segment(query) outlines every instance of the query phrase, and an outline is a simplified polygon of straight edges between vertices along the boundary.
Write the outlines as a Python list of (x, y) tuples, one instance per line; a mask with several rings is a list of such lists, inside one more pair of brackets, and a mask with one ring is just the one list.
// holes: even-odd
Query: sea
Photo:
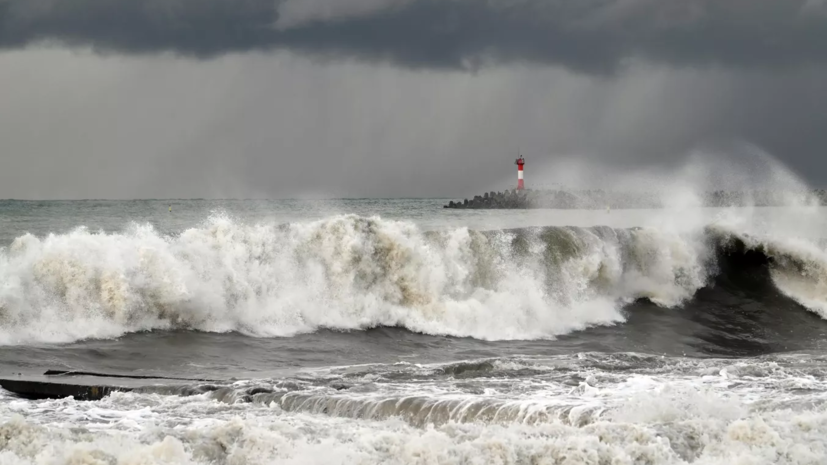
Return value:
[(0, 379), (43, 375), (46, 369), (154, 378), (136, 389), (91, 401), (68, 398), (31, 400), (0, 388), (0, 464), (144, 465), (155, 464), (592, 464), (826, 464), (827, 452), (827, 209), (817, 206), (703, 208), (689, 199), (658, 210), (443, 210), (449, 199), (0, 201)]

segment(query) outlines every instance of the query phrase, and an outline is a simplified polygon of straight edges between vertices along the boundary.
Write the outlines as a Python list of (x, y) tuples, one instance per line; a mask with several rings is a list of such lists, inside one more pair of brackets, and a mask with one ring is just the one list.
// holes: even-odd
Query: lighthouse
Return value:
[(524, 184), (523, 169), (525, 162), (524, 158), (521, 156), (516, 159), (515, 163), (518, 168), (518, 177), (517, 190), (524, 190)]

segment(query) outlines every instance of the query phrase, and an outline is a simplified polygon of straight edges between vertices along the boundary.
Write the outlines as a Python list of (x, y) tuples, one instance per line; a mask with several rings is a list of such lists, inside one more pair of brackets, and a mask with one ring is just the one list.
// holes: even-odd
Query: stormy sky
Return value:
[(827, 183), (827, 0), (4, 0), (0, 0), (0, 198), (289, 197), (308, 195), (403, 197), (464, 196), (513, 185), (516, 150), (528, 158), (527, 184), (563, 182), (557, 168), (574, 163), (586, 166), (586, 180), (636, 170), (669, 170), (698, 159), (731, 161), (729, 166), (748, 166), (759, 155), (776, 159), (814, 186)]

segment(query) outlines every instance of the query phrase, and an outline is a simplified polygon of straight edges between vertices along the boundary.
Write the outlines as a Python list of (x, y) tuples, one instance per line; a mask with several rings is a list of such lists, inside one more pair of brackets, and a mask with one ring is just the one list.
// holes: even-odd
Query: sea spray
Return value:
[(422, 333), (472, 337), (489, 340), (549, 338), (593, 325), (622, 322), (621, 306), (632, 299), (647, 298), (662, 306), (677, 306), (708, 282), (709, 257), (703, 241), (691, 234), (662, 233), (654, 229), (546, 228), (481, 232), (460, 228), (423, 233), (414, 223), (351, 215), (287, 224), (246, 224), (215, 214), (202, 225), (175, 235), (161, 235), (148, 225), (137, 225), (125, 233), (94, 233), (84, 228), (40, 238), (30, 235), (20, 236), (0, 257), (0, 339), (3, 343), (54, 342), (114, 337), (130, 332), (176, 328), (218, 332), (236, 331), (255, 336), (289, 336), (322, 328), (355, 330), (379, 326), (400, 326)]

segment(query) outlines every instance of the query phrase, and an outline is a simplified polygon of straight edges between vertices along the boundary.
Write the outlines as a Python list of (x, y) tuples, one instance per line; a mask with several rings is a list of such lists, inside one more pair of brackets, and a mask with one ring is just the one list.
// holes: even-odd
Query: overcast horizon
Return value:
[(164, 0), (72, 0), (0, 0), (0, 138), (3, 142), (0, 199), (369, 198), (464, 198), (514, 186), (516, 153), (525, 155), (527, 188), (565, 183), (583, 188), (672, 182), (675, 178), (742, 188), (771, 178), (800, 179), (815, 188), (827, 186), (827, 46), (827, 0), (680, 0), (493, 0)]

